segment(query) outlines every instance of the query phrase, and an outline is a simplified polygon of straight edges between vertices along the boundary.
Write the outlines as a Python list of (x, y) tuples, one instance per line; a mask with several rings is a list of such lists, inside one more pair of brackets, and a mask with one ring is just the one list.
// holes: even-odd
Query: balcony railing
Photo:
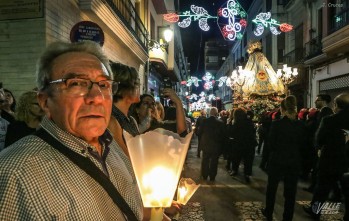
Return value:
[(321, 41), (322, 39), (321, 35), (310, 40), (309, 42), (305, 43), (305, 58), (308, 59), (312, 58), (318, 55), (322, 54), (322, 45)]
[(304, 61), (304, 48), (296, 48), (296, 49), (290, 52), (285, 55), (284, 56), (284, 61), (282, 62), (286, 63), (289, 66), (297, 64), (302, 64)]
[(126, 27), (128, 28), (145, 50), (148, 50), (148, 33), (144, 25), (139, 16), (136, 12), (135, 8), (130, 0), (106, 0), (107, 3), (117, 15)]
[(349, 8), (347, 8), (337, 14), (331, 18), (329, 30), (329, 34), (330, 34), (336, 31), (349, 24)]

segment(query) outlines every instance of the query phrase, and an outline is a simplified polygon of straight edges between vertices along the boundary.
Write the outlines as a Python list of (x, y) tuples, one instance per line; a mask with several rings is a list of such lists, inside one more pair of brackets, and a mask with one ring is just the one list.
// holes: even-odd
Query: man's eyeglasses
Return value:
[(89, 92), (93, 86), (93, 84), (97, 84), (99, 87), (103, 95), (111, 95), (115, 93), (117, 91), (118, 87), (118, 82), (116, 82), (112, 80), (102, 80), (98, 82), (94, 82), (88, 79), (76, 78), (61, 78), (63, 79), (59, 79), (49, 82), (49, 84), (51, 84), (64, 83), (66, 87), (66, 91), (71, 95), (76, 96), (83, 96), (89, 93)]

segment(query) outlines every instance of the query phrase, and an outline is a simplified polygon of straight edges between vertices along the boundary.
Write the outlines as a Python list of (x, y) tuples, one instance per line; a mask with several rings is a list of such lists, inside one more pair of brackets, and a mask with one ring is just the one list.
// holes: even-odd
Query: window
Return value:
[(218, 62), (218, 56), (208, 56), (208, 61), (209, 63), (213, 63)]

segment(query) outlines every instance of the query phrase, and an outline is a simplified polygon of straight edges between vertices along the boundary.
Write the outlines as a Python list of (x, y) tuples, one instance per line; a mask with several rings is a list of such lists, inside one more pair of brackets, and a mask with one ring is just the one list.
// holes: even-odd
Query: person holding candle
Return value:
[(112, 95), (117, 89), (117, 83), (113, 79), (108, 60), (99, 44), (89, 41), (75, 43), (56, 42), (50, 45), (40, 57), (37, 66), (38, 103), (45, 113), (39, 130), (33, 135), (26, 136), (10, 146), (0, 153), (0, 220), (101, 220), (136, 221), (143, 219), (142, 202), (130, 160), (114, 140), (107, 129), (111, 115), (112, 105)]

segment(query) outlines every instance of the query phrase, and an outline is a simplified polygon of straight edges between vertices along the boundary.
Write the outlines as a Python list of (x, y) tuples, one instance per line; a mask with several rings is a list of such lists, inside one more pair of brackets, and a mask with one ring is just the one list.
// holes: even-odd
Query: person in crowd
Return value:
[(5, 101), (2, 107), (2, 109), (1, 116), (10, 123), (13, 123), (15, 120), (15, 112), (16, 102), (15, 98), (10, 90), (6, 89), (4, 89), (5, 99)]
[(233, 151), (232, 176), (236, 176), (238, 174), (239, 166), (243, 159), (244, 165), (244, 174), (245, 180), (248, 184), (250, 182), (250, 178), (252, 174), (252, 167), (254, 158), (255, 148), (257, 144), (256, 137), (256, 132), (253, 123), (251, 119), (247, 118), (247, 114), (245, 110), (241, 108), (237, 108), (234, 112), (234, 122), (230, 128), (228, 132), (229, 136), (233, 138), (234, 142)]
[(261, 154), (262, 146), (265, 145), (265, 142), (267, 134), (266, 135), (267, 130), (266, 126), (267, 116), (268, 113), (266, 112), (261, 115), (259, 124), (258, 125), (257, 131), (258, 137), (258, 145), (256, 153), (259, 155)]
[(280, 181), (284, 181), (284, 193), (283, 195), (285, 199), (283, 217), (283, 221), (291, 221), (293, 217), (298, 179), (301, 168), (301, 150), (306, 146), (306, 139), (304, 138), (305, 128), (304, 124), (297, 119), (297, 104), (296, 97), (291, 95), (286, 97), (281, 103), (281, 113), (282, 119), (272, 122), (269, 135), (270, 159), (268, 165), (268, 180), (266, 194), (266, 205), (262, 212), (268, 221), (272, 220), (277, 189)]
[(209, 176), (210, 181), (214, 181), (217, 174), (218, 160), (222, 150), (222, 147), (225, 136), (225, 126), (223, 122), (218, 118), (218, 110), (215, 106), (210, 109), (210, 116), (202, 121), (200, 126), (198, 130), (198, 134), (201, 140), (200, 141), (203, 154), (201, 165), (201, 175), (203, 180), (207, 180)]
[(331, 115), (334, 113), (330, 106), (330, 103), (332, 99), (330, 95), (326, 94), (318, 94), (315, 101), (315, 107), (319, 110), (319, 114), (317, 116), (317, 128), (318, 128), (321, 122), (322, 118), (323, 118), (326, 116)]
[(265, 120), (263, 123), (264, 132), (266, 135), (264, 138), (264, 142), (262, 152), (262, 158), (259, 167), (261, 170), (266, 171), (267, 169), (268, 162), (269, 158), (269, 154), (270, 150), (268, 142), (269, 136), (268, 136), (271, 124), (273, 120), (273, 116), (275, 112), (267, 112), (266, 115)]
[(4, 149), (5, 145), (5, 141), (7, 130), (9, 123), (8, 121), (3, 118), (2, 117), (1, 115), (2, 111), (2, 107), (6, 101), (5, 100), (5, 94), (3, 88), (0, 87), (0, 151)]
[(16, 121), (12, 123), (8, 126), (5, 143), (5, 147), (9, 146), (23, 137), (32, 134), (36, 131), (39, 126), (43, 116), (44, 116), (44, 112), (39, 105), (37, 98), (37, 91), (29, 91), (22, 94), (19, 99), (17, 105), (15, 114), (16, 118)]
[[(316, 115), (317, 117), (315, 123), (315, 131), (318, 129), (320, 124), (322, 120), (325, 116), (328, 116), (333, 114), (333, 110), (329, 107), (331, 100), (332, 99), (330, 95), (326, 94), (318, 94), (315, 101), (315, 106), (318, 110), (320, 112)], [(317, 178), (317, 166), (313, 167), (312, 176), (313, 178), (311, 184), (305, 190), (309, 192), (313, 192), (316, 184)], [(315, 163), (313, 164), (317, 165), (318, 163), (319, 158), (317, 153), (320, 149), (321, 147), (317, 143), (315, 139), (314, 140), (314, 147), (313, 147), (316, 154), (315, 157)], [(338, 186), (334, 188), (335, 192), (335, 195), (340, 195), (339, 191)]]
[[(140, 134), (136, 120), (131, 116), (129, 110), (132, 104), (138, 103), (140, 100), (140, 87), (138, 73), (135, 68), (124, 65), (120, 63), (111, 63), (111, 69), (113, 73), (114, 80), (118, 82), (117, 91), (113, 95), (112, 117), (111, 118), (108, 127), (112, 134), (114, 139), (128, 157), (130, 157), (123, 135), (123, 129), (129, 133), (133, 136), (139, 135)], [(181, 210), (181, 205), (174, 201), (172, 204), (171, 208), (166, 208), (165, 212), (170, 216)], [(144, 215), (143, 219), (150, 219), (150, 209), (144, 209)], [(168, 217), (164, 217), (165, 219)]]
[[(142, 202), (131, 163), (128, 158), (114, 140), (107, 129), (111, 115), (113, 91), (117, 85), (113, 80), (108, 60), (99, 44), (90, 41), (75, 43), (56, 42), (48, 46), (38, 61), (37, 70), (38, 101), (46, 116), (42, 120), (40, 129), (36, 134), (27, 136), (13, 144), (0, 153), (0, 219), (13, 220), (50, 220), (54, 217), (64, 220), (142, 220), (143, 216)], [(119, 198), (115, 193), (119, 191)], [(124, 202), (122, 207), (119, 202)]]
[(307, 115), (309, 114), (309, 110), (306, 108), (302, 108), (298, 113), (297, 118), (298, 116), (298, 120), (300, 120), (304, 122), (307, 120)]
[(317, 178), (317, 180), (310, 206), (305, 206), (304, 209), (312, 218), (319, 219), (321, 215), (321, 209), (323, 205), (328, 198), (330, 191), (336, 186), (339, 181), (342, 185), (342, 192), (345, 197), (345, 209), (346, 207), (344, 218), (345, 221), (349, 220), (349, 189), (343, 181), (343, 174), (348, 171), (348, 166), (346, 156), (346, 138), (343, 130), (349, 130), (349, 93), (343, 93), (334, 98), (334, 110), (335, 114), (323, 117), (315, 137), (316, 142), (321, 148), (319, 155)]
[(226, 166), (225, 166), (230, 176), (231, 175), (232, 175), (234, 171), (232, 171), (233, 157), (233, 153), (234, 139), (231, 137), (230, 137), (228, 132), (230, 127), (231, 127), (234, 122), (234, 113), (235, 109), (231, 109), (229, 113), (229, 116), (226, 123), (226, 132), (228, 141), (227, 154), (227, 159)]
[(130, 115), (129, 110), (132, 104), (140, 102), (140, 85), (139, 81), (138, 72), (134, 68), (118, 63), (111, 63), (111, 67), (113, 74), (114, 79), (119, 82), (118, 89), (113, 96), (113, 100), (112, 115), (108, 128), (112, 133), (115, 140), (123, 150), (125, 154), (129, 157), (128, 151), (123, 135), (123, 130), (127, 131), (127, 132), (133, 136), (139, 135), (138, 125), (134, 118)]
[(199, 134), (198, 135), (198, 131), (200, 127), (203, 120), (206, 119), (206, 110), (204, 109), (203, 108), (200, 112), (200, 116), (197, 118), (195, 126), (195, 131), (194, 131), (195, 133), (198, 137), (198, 142), (197, 153), (197, 157), (200, 158), (200, 154), (202, 149), (201, 146), (201, 138)]
[(185, 136), (187, 133), (187, 128), (186, 124), (184, 111), (181, 100), (177, 95), (173, 89), (169, 88), (165, 88), (163, 91), (164, 96), (165, 96), (172, 100), (175, 106), (176, 120), (175, 122), (171, 122), (159, 121), (159, 115), (155, 107), (155, 100), (153, 96), (149, 94), (142, 94), (140, 97), (140, 102), (133, 105), (133, 115), (137, 122), (139, 127), (140, 132), (142, 133), (159, 128), (163, 128), (174, 132), (180, 134), (178, 135)]
[(188, 114), (188, 112), (184, 107), (185, 117), (187, 127), (187, 131), (188, 133), (192, 132), (192, 121)]
[(163, 121), (165, 117), (165, 111), (164, 107), (160, 101), (156, 101), (155, 104), (156, 102), (156, 108), (159, 116), (158, 120), (161, 121)]
[[(228, 156), (230, 148), (229, 141), (229, 137), (225, 137), (223, 142), (222, 151), (223, 156), (224, 160), (227, 160), (228, 158)], [(227, 121), (229, 117), (229, 112), (225, 110), (221, 110), (219, 113), (219, 119), (225, 124), (223, 125), (227, 125)]]

